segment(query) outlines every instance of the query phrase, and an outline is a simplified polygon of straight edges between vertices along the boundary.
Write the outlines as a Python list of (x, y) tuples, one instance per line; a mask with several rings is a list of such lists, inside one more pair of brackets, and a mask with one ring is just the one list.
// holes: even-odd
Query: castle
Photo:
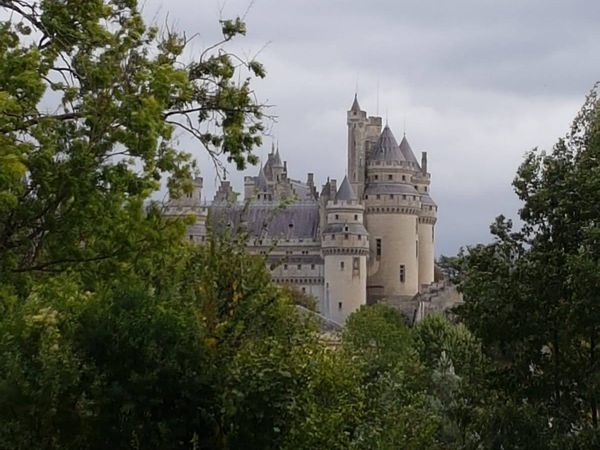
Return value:
[(399, 145), (387, 124), (382, 128), (382, 118), (369, 116), (361, 109), (356, 95), (347, 116), (348, 137), (347, 162), (347, 175), (339, 186), (334, 179), (328, 179), (319, 193), (316, 188), (313, 174), (309, 173), (305, 182), (289, 178), (286, 162), (282, 162), (278, 148), (272, 149), (265, 164), (260, 167), (258, 175), (244, 178), (244, 202), (240, 203), (229, 181), (222, 181), (211, 203), (202, 202), (202, 178), (195, 178), (193, 192), (168, 202), (166, 215), (175, 216), (193, 213), (197, 219), (188, 232), (190, 241), (204, 242), (208, 227), (215, 229), (244, 227), (249, 235), (248, 251), (265, 256), (275, 282), (292, 286), (316, 299), (319, 312), (331, 321), (342, 324), (350, 314), (362, 305), (385, 301), (397, 304), (409, 302), (434, 282), (434, 228), (436, 221), (437, 207), (430, 195), (430, 175), (427, 170), (427, 154), (423, 151), (420, 165), (404, 135)]

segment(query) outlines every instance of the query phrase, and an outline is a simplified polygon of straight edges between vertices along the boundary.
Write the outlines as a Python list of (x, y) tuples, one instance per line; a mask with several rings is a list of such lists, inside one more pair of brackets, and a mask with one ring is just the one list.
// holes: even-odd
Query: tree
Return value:
[(465, 301), (458, 312), (469, 328), (482, 339), (485, 351), (495, 363), (495, 384), (516, 406), (520, 402), (527, 402), (527, 409), (539, 415), (539, 434), (547, 436), (544, 447), (575, 448), (597, 435), (598, 417), (598, 378), (597, 345), (600, 314), (598, 299), (600, 256), (598, 243), (600, 210), (600, 103), (596, 84), (575, 120), (569, 134), (558, 142), (550, 154), (535, 150), (529, 153), (520, 167), (513, 183), (517, 194), (524, 204), (519, 213), (523, 224), (520, 230), (514, 231), (510, 222), (500, 216), (491, 228), (495, 239), (491, 245), (471, 247), (461, 258), (460, 279)]
[(245, 24), (238, 19), (221, 21), (223, 39), (203, 52), (196, 60), (186, 63), (182, 56), (189, 39), (167, 28), (163, 31), (144, 25), (136, 0), (45, 0), (40, 2), (24, 0), (1, 0), (0, 9), (7, 18), (0, 25), (0, 277), (7, 285), (10, 279), (23, 296), (30, 276), (59, 272), (75, 265), (86, 266), (103, 261), (133, 259), (135, 253), (162, 245), (153, 230), (166, 224), (157, 224), (156, 216), (144, 214), (143, 206), (165, 175), (170, 177), (169, 188), (174, 197), (191, 188), (191, 173), (196, 167), (189, 155), (172, 145), (175, 131), (180, 130), (190, 135), (214, 156), (223, 155), (240, 169), (257, 160), (251, 149), (260, 142), (264, 107), (256, 102), (250, 84), (252, 76), (264, 77), (264, 68), (256, 61), (244, 61), (227, 52), (224, 44), (245, 31)]
[(78, 449), (123, 448), (275, 448), (300, 419), (293, 407), (306, 389), (316, 342), (312, 325), (296, 311), (290, 300), (273, 284), (261, 258), (247, 255), (234, 241), (214, 240), (205, 247), (191, 248), (166, 262), (169, 275), (156, 284), (138, 276), (109, 280), (94, 292), (84, 291), (77, 273), (63, 273), (36, 287), (25, 301), (3, 302), (0, 306), (0, 420), (0, 448)]

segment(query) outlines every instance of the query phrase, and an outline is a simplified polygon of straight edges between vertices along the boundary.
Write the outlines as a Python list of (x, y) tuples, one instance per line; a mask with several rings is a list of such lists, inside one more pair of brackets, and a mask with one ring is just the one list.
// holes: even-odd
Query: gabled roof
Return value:
[(346, 175), (336, 195), (336, 200), (340, 200), (347, 201), (357, 200), (357, 197), (353, 190), (351, 185), (348, 180)]
[(372, 159), (378, 161), (404, 161), (405, 159), (400, 150), (396, 140), (389, 126), (386, 124), (375, 146), (375, 150), (373, 153)]
[(399, 149), (401, 153), (405, 160), (414, 163), (418, 166), (419, 165), (418, 161), (415, 156), (409, 143), (405, 136), (403, 136), (403, 138), (399, 146)]

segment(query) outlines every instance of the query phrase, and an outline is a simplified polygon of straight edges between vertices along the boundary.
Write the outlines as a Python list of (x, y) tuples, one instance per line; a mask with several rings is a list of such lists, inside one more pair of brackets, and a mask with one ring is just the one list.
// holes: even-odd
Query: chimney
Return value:
[(423, 174), (427, 174), (427, 152), (422, 152), (421, 165), (421, 167)]
[(307, 185), (310, 186), (314, 186), (314, 174), (312, 173), (308, 173), (307, 178)]
[(336, 198), (337, 190), (337, 181), (334, 179), (333, 178), (330, 182), (330, 197), (331, 199), (335, 199)]

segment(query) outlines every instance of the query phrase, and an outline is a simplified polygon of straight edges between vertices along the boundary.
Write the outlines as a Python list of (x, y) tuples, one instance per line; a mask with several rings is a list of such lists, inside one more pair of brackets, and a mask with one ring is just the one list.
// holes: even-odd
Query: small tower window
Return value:
[(374, 176), (375, 180), (378, 180), (378, 175), (376, 175)]
[(405, 282), (406, 276), (406, 270), (405, 265), (400, 265), (400, 270), (399, 274), (400, 282), (403, 283)]
[(393, 180), (393, 175), (391, 174), (388, 175), (388, 180)]
[(335, 219), (338, 220), (339, 219), (339, 215), (337, 214), (335, 214)]
[(358, 216), (356, 213), (354, 216), (354, 220), (358, 220)]
[(314, 270), (315, 268), (315, 264), (311, 264), (311, 270)]
[(358, 272), (360, 271), (360, 262), (359, 257), (353, 257), (353, 272), (359, 273)]
[(288, 269), (288, 265), (286, 264), (284, 264), (283, 269), (286, 270)]
[(394, 194), (390, 194), (389, 198), (390, 196), (390, 199), (392, 199), (394, 198)]
[(377, 200), (381, 199), (380, 198), (380, 194), (377, 194), (376, 197)]
[(335, 239), (335, 235), (333, 233), (331, 236), (331, 239)]
[(427, 186), (424, 186), (424, 190), (426, 193), (428, 189)]
[(300, 264), (298, 264), (297, 267), (298, 270), (301, 270), (302, 269), (302, 265)]
[(344, 231), (347, 231), (345, 232), (349, 231), (349, 227), (347, 225), (345, 226), (344, 227)]
[(365, 199), (368, 199), (368, 195), (365, 195)]
[(406, 200), (406, 195), (404, 195), (402, 196), (403, 200)]
[(341, 261), (340, 264), (340, 270), (343, 271), (344, 269), (344, 261)]
[(342, 302), (338, 302), (338, 309), (341, 310), (342, 310)]
[(377, 260), (379, 260), (381, 256), (382, 252), (382, 241), (379, 237), (377, 240), (376, 238), (376, 256)]
[(306, 287), (302, 287), (302, 293), (306, 293)]
[(344, 234), (344, 239), (348, 240), (349, 238), (349, 234), (345, 233), (347, 234)]
[(406, 181), (406, 176), (404, 175), (402, 175), (402, 181)]

